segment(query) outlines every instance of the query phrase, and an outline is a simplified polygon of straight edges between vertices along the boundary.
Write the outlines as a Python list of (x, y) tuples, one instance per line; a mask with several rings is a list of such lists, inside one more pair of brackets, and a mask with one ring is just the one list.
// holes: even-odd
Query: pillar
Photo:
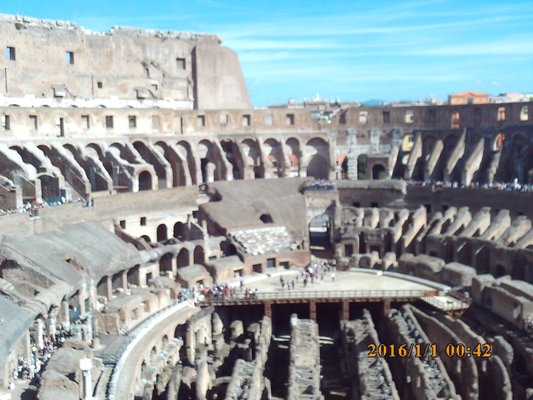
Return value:
[(80, 360), (80, 368), (83, 374), (83, 400), (90, 400), (93, 398), (92, 393), (92, 383), (91, 374), (92, 364), (92, 360), (88, 358), (84, 358)]
[(271, 302), (267, 301), (265, 301), (264, 304), (264, 312), (265, 316), (269, 317), (271, 320), (272, 316), (272, 306)]
[(44, 322), (41, 318), (38, 318), (35, 322), (35, 329), (34, 342), (38, 349), (43, 349), (44, 347), (44, 342), (43, 338), (44, 330), (43, 328)]
[(56, 319), (58, 312), (57, 308), (53, 307), (50, 311), (47, 320), (47, 335), (52, 336), (56, 334)]
[(68, 330), (70, 329), (70, 322), (69, 305), (67, 301), (63, 300), (61, 304), (60, 314), (60, 318), (61, 324), (63, 329)]
[(342, 320), (349, 321), (350, 317), (349, 308), (349, 301), (347, 300), (343, 300), (342, 305)]
[(389, 312), (391, 309), (391, 301), (389, 300), (384, 300), (383, 304), (383, 308), (384, 316), (387, 316)]
[(351, 152), (349, 152), (346, 157), (347, 157), (347, 178), (350, 180), (357, 180), (358, 176), (358, 167), (357, 162), (358, 154)]
[(127, 276), (128, 270), (124, 270), (123, 272), (122, 270), (122, 278), (121, 276), (122, 286), (123, 290), (126, 291), (128, 288)]
[[(110, 276), (106, 276), (106, 296), (108, 300), (111, 300), (112, 298), (112, 294), (113, 290), (112, 285), (112, 277)], [(86, 311), (87, 313), (87, 310)]]
[(314, 321), (318, 320), (317, 319), (317, 315), (316, 302), (314, 301), (310, 301), (309, 306), (309, 311), (310, 319)]

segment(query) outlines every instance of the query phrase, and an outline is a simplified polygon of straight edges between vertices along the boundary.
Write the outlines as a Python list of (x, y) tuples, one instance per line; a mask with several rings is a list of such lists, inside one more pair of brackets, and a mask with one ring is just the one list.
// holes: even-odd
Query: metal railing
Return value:
[(259, 292), (256, 294), (246, 296), (244, 293), (238, 293), (233, 295), (221, 296), (212, 296), (208, 295), (198, 300), (200, 305), (238, 302), (239, 303), (248, 301), (253, 302), (275, 300), (289, 300), (336, 299), (342, 300), (344, 299), (371, 298), (382, 299), (407, 298), (416, 298), (435, 295), (434, 291), (420, 290), (326, 290), (284, 290), (286, 291), (266, 292)]

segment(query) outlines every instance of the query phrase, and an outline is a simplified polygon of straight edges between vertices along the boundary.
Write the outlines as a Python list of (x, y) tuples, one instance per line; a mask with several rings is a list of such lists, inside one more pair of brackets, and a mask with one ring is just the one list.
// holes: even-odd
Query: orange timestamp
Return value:
[(375, 358), (377, 357), (382, 358), (386, 357), (391, 358), (406, 358), (410, 357), (423, 358), (436, 358), (440, 356), (464, 358), (476, 357), (479, 358), (488, 358), (492, 356), (492, 347), (490, 343), (481, 343), (471, 346), (458, 342), (460, 343), (448, 343), (441, 352), (436, 343), (415, 343), (393, 344), (378, 344), (370, 343), (368, 346), (368, 357)]

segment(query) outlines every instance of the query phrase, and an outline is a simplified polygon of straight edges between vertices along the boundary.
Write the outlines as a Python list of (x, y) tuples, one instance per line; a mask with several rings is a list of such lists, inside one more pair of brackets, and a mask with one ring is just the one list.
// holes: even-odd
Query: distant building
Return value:
[(489, 103), (489, 96), (487, 93), (474, 91), (467, 91), (463, 92), (448, 95), (448, 103), (451, 105), (456, 105), (477, 104), (485, 104)]
[(532, 95), (528, 95), (523, 93), (502, 93), (497, 96), (491, 96), (490, 101), (492, 103), (508, 103), (519, 102), (530, 101)]

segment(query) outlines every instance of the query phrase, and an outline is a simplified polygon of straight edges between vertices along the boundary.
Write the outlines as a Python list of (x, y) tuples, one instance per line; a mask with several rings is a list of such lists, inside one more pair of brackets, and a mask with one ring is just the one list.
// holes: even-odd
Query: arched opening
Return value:
[(283, 154), (280, 142), (274, 139), (270, 138), (264, 142), (263, 146), (266, 156), (265, 164), (268, 166), (271, 173), (274, 177), (281, 177), (285, 175), (284, 167)]
[(286, 142), (286, 144), (289, 149), (289, 173), (288, 175), (292, 177), (300, 176), (300, 169), (301, 159), (302, 155), (299, 141), (295, 138), (289, 138)]
[(122, 272), (118, 272), (112, 275), (112, 286), (113, 292), (123, 288), (124, 287), (123, 280), (123, 274)]
[(178, 222), (174, 224), (173, 231), (173, 237), (182, 241), (186, 241), (189, 237), (188, 232), (188, 228), (186, 223)]
[(229, 255), (237, 255), (237, 250), (235, 245), (229, 240), (225, 240), (221, 242), (220, 243), (220, 249), (224, 255), (228, 256)]
[(453, 243), (451, 239), (450, 238), (446, 238), (443, 243), (443, 257), (444, 261), (448, 263), (454, 261), (454, 254)]
[(224, 163), (222, 162), (220, 152), (217, 147), (211, 142), (207, 140), (202, 140), (197, 147), (197, 153), (200, 158), (200, 162), (202, 178), (203, 183), (207, 183), (226, 179), (226, 168)]
[(139, 271), (140, 267), (141, 266), (137, 265), (127, 271), (127, 281), (128, 285), (132, 285), (139, 286), (140, 284), (140, 278)]
[(331, 225), (329, 216), (326, 214), (321, 214), (323, 215), (318, 215), (312, 218), (309, 224), (309, 234), (310, 244), (311, 248), (315, 248), (321, 250), (325, 250), (330, 249), (331, 245), (330, 240), (330, 231)]
[(475, 257), (475, 267), (478, 274), (484, 274), (488, 273), (489, 269), (489, 264), (490, 250), (487, 246), (483, 245), (477, 252), (476, 256)]
[(307, 168), (307, 176), (316, 178), (317, 179), (329, 179), (329, 164), (326, 158), (319, 154), (316, 154), (310, 161)]
[(196, 161), (190, 145), (187, 141), (182, 140), (177, 143), (175, 147), (184, 160), (186, 160), (193, 186), (194, 185), (201, 183), (197, 181), (197, 176)]
[(141, 366), (141, 371), (140, 378), (143, 380), (148, 378), (147, 375), (147, 365), (145, 360), (143, 360)]
[(340, 167), (341, 171), (341, 179), (348, 179), (348, 159), (349, 158), (345, 157), (342, 162)]
[(108, 298), (108, 278), (109, 277), (105, 276), (101, 278), (97, 285), (97, 295), (100, 296), (107, 298)]
[(360, 180), (366, 180), (367, 178), (367, 155), (365, 154), (360, 154), (357, 159), (357, 179)]
[[(170, 177), (167, 176), (167, 172), (163, 163), (158, 159), (153, 150), (161, 150), (161, 155), (164, 156), (164, 151), (157, 147), (153, 147), (149, 148), (144, 142), (138, 140), (132, 143), (135, 150), (140, 155), (142, 159), (153, 166), (155, 171), (158, 182), (158, 187), (167, 187), (167, 181)], [(173, 181), (168, 183), (174, 186)]]
[(162, 242), (167, 240), (168, 238), (167, 232), (167, 228), (165, 224), (160, 224), (157, 228), (157, 242)]
[(381, 164), (375, 164), (372, 168), (372, 179), (375, 180), (382, 180), (387, 178), (387, 173), (385, 167)]
[(189, 253), (188, 249), (184, 248), (182, 248), (178, 253), (176, 259), (178, 268), (188, 266), (189, 264)]
[(153, 346), (150, 355), (150, 359), (152, 364), (156, 364), (157, 362), (157, 358), (158, 354), (156, 346)]
[(152, 188), (152, 175), (147, 171), (142, 171), (139, 175), (138, 179), (139, 187), (139, 191), (144, 191), (153, 189)]
[(460, 263), (467, 265), (472, 265), (472, 247), (470, 243), (471, 242), (465, 242), (462, 247), (460, 247), (457, 253), (457, 261)]
[(41, 183), (41, 191), (43, 200), (50, 203), (56, 203), (60, 201), (60, 195), (59, 180), (57, 177), (47, 174), (41, 174), (37, 176)]
[(143, 239), (146, 243), (151, 243), (151, 238), (147, 235), (143, 235), (139, 238)]
[(166, 253), (160, 258), (159, 263), (160, 276), (167, 276), (167, 273), (172, 271), (172, 265), (173, 257), (172, 253)]
[(503, 265), (499, 264), (498, 263), (495, 267), (494, 275), (496, 279), (504, 276), (507, 275), (506, 270), (506, 269)]
[(196, 246), (194, 250), (193, 255), (194, 264), (202, 264), (205, 262), (205, 258), (204, 249), (200, 246)]
[(264, 178), (264, 167), (261, 161), (261, 153), (257, 141), (250, 139), (244, 139), (241, 144), (243, 156), (246, 160), (247, 168), (252, 169), (254, 179)]
[(235, 142), (228, 140), (222, 140), (220, 143), (223, 151), (224, 151), (227, 161), (231, 164), (233, 177), (235, 179), (244, 179), (243, 172), (243, 163), (241, 155), (238, 147)]

